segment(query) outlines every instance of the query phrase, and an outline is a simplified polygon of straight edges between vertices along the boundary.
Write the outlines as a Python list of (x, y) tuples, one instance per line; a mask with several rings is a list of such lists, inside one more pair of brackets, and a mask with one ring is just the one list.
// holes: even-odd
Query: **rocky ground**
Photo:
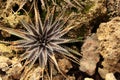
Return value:
[[(58, 64), (60, 68), (67, 76), (67, 78), (64, 78), (62, 74), (58, 72), (55, 67), (52, 71), (52, 76), (53, 76), (52, 80), (120, 80), (120, 41), (119, 43), (120, 37), (120, 6), (120, 1), (118, 0), (41, 0), (39, 7), (42, 12), (41, 15), (41, 19), (44, 20), (48, 5), (50, 9), (51, 8), (56, 5), (56, 13), (58, 13), (62, 11), (67, 5), (67, 9), (65, 13), (66, 17), (69, 13), (74, 13), (74, 15), (68, 22), (69, 25), (73, 20), (74, 22), (72, 25), (76, 26), (74, 28), (67, 33), (66, 37), (77, 39), (81, 40), (81, 42), (66, 44), (66, 45), (79, 52), (82, 56), (78, 56), (79, 60), (79, 64), (74, 63), (70, 60), (63, 57), (56, 56)], [(40, 80), (41, 76), (40, 77), (40, 72), (41, 68), (38, 65), (38, 60), (34, 65), (34, 66), (26, 75), (25, 79), (22, 78), (22, 71), (20, 74), (19, 71), (23, 66), (24, 61), (23, 63), (19, 61), (19, 57), (23, 52), (22, 50), (14, 49), (11, 45), (7, 44), (8, 42), (4, 43), (1, 41), (14, 41), (20, 39), (17, 37), (12, 35), (7, 32), (1, 30), (0, 33), (0, 80)], [(9, 27), (15, 29), (23, 29), (23, 27), (21, 27), (20, 20), (24, 19), (27, 22), (34, 21), (34, 16), (33, 3), (32, 5), (33, 0), (4, 0), (0, 0), (0, 27), (2, 26)], [(44, 80), (49, 80), (47, 72), (45, 72), (44, 76)]]

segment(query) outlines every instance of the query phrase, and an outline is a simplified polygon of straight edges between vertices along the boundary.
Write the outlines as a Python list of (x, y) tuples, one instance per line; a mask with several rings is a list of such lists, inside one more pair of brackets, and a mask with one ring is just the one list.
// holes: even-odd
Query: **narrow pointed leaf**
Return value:
[(13, 28), (1, 27), (0, 25), (0, 29), (10, 33), (11, 34), (16, 35), (14, 36), (18, 36), (24, 39), (29, 40), (30, 40), (30, 39), (26, 37), (26, 33), (27, 34), (29, 33), (22, 32), (18, 30), (12, 29)]

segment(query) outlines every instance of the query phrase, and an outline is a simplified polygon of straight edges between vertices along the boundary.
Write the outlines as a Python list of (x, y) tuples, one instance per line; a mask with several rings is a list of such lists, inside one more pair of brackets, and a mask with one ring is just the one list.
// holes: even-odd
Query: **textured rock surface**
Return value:
[(120, 16), (120, 0), (106, 0), (107, 5), (107, 9), (108, 15), (112, 20), (113, 17)]
[(69, 60), (65, 59), (59, 59), (58, 62), (59, 67), (60, 65), (60, 69), (66, 73), (72, 68), (72, 65)]
[[(18, 71), (21, 69), (22, 65), (19, 63), (17, 58), (14, 58), (11, 60), (8, 58), (4, 56), (0, 56), (0, 69), (3, 73), (0, 73), (1, 77), (3, 80), (12, 80), (12, 79), (19, 79), (19, 72)], [(12, 65), (11, 67), (10, 65)], [(3, 74), (4, 73), (4, 74)]]
[[(41, 68), (40, 67), (36, 67), (32, 69), (30, 69), (32, 70), (28, 72), (26, 78), (25, 76), (25, 80), (41, 80), (39, 79), (43, 76), (40, 76), (41, 72)], [(21, 80), (22, 80), (22, 79), (21, 78)], [(23, 80), (24, 80), (24, 79), (23, 78)]]
[(83, 80), (95, 80), (91, 78), (90, 78), (86, 78)]
[(97, 48), (98, 50), (98, 47), (99, 43), (95, 34), (91, 35), (93, 36), (88, 37), (85, 41), (85, 42), (82, 47), (82, 54), (83, 56), (81, 60), (80, 61), (80, 70), (89, 74), (89, 75), (93, 75), (95, 73), (96, 65), (99, 60), (99, 54)]
[(3, 57), (5, 56), (0, 56), (0, 69), (5, 68), (3, 67), (8, 67), (8, 63), (10, 62), (9, 58)]
[(102, 61), (103, 68), (99, 69), (99, 72), (104, 79), (105, 75), (102, 75), (110, 72), (120, 72), (120, 17), (117, 17), (115, 18), (110, 21), (106, 23), (102, 23), (99, 27), (97, 31), (98, 41), (99, 39), (100, 43), (99, 50), (101, 55), (102, 55), (104, 59), (103, 63)]
[(106, 80), (117, 80), (114, 75), (113, 73), (107, 73), (105, 79)]
[(4, 53), (5, 52), (12, 53), (12, 47), (8, 46), (7, 46), (4, 44), (0, 44), (0, 52)]

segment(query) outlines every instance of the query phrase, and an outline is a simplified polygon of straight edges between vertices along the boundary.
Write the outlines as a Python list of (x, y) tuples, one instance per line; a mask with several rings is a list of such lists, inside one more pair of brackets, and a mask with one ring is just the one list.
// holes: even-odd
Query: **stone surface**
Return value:
[(102, 77), (105, 78), (105, 75), (102, 74), (104, 74), (112, 72), (112, 73), (116, 72), (120, 72), (120, 61), (119, 63), (120, 59), (120, 17), (117, 17), (115, 18), (110, 21), (109, 22), (100, 24), (100, 25), (97, 31), (97, 35), (99, 42), (100, 40), (99, 51), (100, 53), (104, 59), (103, 63), (102, 61), (103, 68), (100, 69), (99, 67), (99, 72)]
[(86, 78), (83, 80), (95, 80), (91, 78), (90, 78)]
[(72, 65), (69, 60), (64, 58), (65, 59), (60, 59), (58, 60), (58, 64), (61, 70), (65, 72), (66, 74), (72, 67)]
[(107, 73), (105, 79), (106, 80), (117, 80), (114, 75), (113, 73)]
[(85, 41), (82, 47), (81, 52), (82, 50), (82, 55), (83, 55), (81, 60), (80, 61), (80, 68), (79, 69), (84, 72), (88, 73), (89, 75), (93, 75), (95, 73), (96, 65), (99, 60), (99, 58), (98, 47), (99, 43), (95, 34), (94, 34), (90, 36), (85, 40)]

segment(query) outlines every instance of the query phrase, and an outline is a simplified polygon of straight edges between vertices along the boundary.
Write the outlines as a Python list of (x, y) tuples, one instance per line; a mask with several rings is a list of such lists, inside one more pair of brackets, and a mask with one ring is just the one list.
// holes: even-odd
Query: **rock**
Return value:
[(9, 58), (8, 58), (4, 56), (0, 56), (0, 69), (4, 70), (3, 69), (3, 68), (8, 67), (8, 62), (10, 61)]
[(106, 2), (106, 6), (108, 14), (108, 15), (110, 18), (111, 19), (115, 17), (120, 16), (120, 8), (119, 4), (120, 6), (120, 1), (118, 0), (107, 0)]
[(107, 73), (105, 79), (106, 80), (117, 80), (113, 74), (114, 73)]
[(83, 55), (81, 60), (80, 61), (80, 68), (79, 69), (84, 72), (88, 73), (89, 75), (93, 75), (95, 73), (96, 65), (99, 60), (99, 56), (98, 52), (97, 48), (98, 50), (99, 43), (95, 34), (93, 34), (93, 35), (87, 38), (84, 43), (81, 50), (82, 51), (82, 55)]
[(64, 80), (65, 79), (62, 75), (58, 74), (55, 76), (54, 76), (52, 80)]
[(1, 78), (0, 76), (0, 80), (4, 80)]
[(98, 68), (98, 71), (101, 77), (104, 78), (107, 73), (109, 73), (108, 70), (104, 69)]
[(35, 69), (35, 67), (31, 69), (32, 70), (28, 72), (26, 78), (25, 76), (25, 80), (40, 80), (41, 76), (42, 78), (41, 72), (41, 68), (40, 67), (36, 67)]
[(61, 70), (65, 72), (66, 74), (69, 70), (70, 69), (72, 68), (72, 65), (69, 60), (68, 60), (64, 58), (65, 59), (60, 59), (58, 60), (58, 64)]
[[(75, 80), (75, 77), (73, 76), (67, 76), (67, 78), (65, 79), (65, 77), (63, 77), (63, 75), (58, 74), (54, 76), (52, 80), (69, 80)], [(47, 80), (48, 80), (48, 79), (47, 78)]]
[(21, 72), (19, 72), (23, 66), (22, 65), (19, 61), (18, 58), (14, 57), (11, 61), (11, 67), (8, 67), (8, 69), (6, 69), (6, 74), (14, 79), (19, 79), (20, 77)]
[(74, 76), (67, 76), (69, 77), (65, 80), (76, 80)]
[(7, 46), (4, 44), (0, 44), (0, 52), (4, 53), (5, 52), (12, 53), (12, 47), (8, 46)]
[(95, 80), (91, 78), (90, 78), (86, 78), (83, 80)]
[(100, 41), (99, 49), (99, 53), (101, 54), (104, 59), (103, 63), (102, 61), (103, 68), (102, 68), (98, 70), (100, 74), (104, 79), (106, 77), (104, 76), (108, 73), (111, 73), (120, 72), (120, 62), (119, 64), (120, 58), (120, 17), (117, 17), (113, 19), (112, 20), (106, 23), (101, 23), (98, 29), (97, 30), (97, 34), (96, 32), (99, 41)]
[(7, 57), (3, 56), (0, 56), (0, 70), (4, 73), (0, 73), (2, 79), (4, 80), (8, 80), (19, 79), (19, 71), (22, 67), (21, 63), (19, 62), (17, 58), (14, 57), (12, 60)]

